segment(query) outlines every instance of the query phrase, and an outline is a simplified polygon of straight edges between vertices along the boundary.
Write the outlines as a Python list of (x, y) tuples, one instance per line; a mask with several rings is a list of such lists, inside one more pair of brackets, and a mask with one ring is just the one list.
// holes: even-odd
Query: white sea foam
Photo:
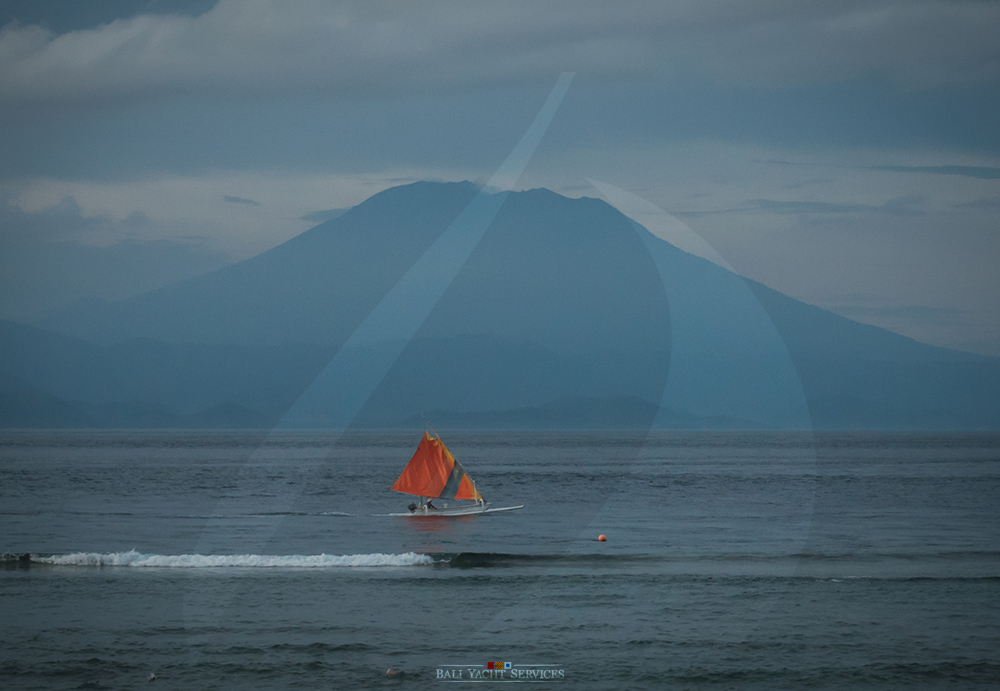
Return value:
[(434, 562), (431, 557), (415, 553), (389, 554), (378, 553), (347, 555), (255, 555), (251, 554), (237, 555), (207, 555), (193, 554), (171, 555), (144, 554), (132, 550), (127, 552), (103, 553), (78, 553), (40, 557), (31, 556), (33, 562), (56, 565), (148, 567), (173, 568), (208, 568), (231, 567), (260, 568), (323, 568), (356, 567), (410, 566), (430, 565)]

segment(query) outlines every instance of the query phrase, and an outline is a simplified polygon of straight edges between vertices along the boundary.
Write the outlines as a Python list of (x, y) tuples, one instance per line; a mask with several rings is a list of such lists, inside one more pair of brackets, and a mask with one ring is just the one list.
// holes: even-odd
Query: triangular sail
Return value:
[(432, 438), (426, 431), (424, 436), (410, 461), (393, 486), (393, 490), (408, 494), (432, 498), (461, 499), (480, 501), (483, 499), (462, 467), (439, 438)]

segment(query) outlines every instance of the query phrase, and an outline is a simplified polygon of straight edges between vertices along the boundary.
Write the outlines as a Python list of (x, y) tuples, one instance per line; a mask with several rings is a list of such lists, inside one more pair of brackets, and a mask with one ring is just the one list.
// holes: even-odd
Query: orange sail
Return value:
[(462, 467), (439, 438), (433, 438), (426, 432), (412, 458), (393, 486), (393, 490), (408, 494), (433, 498), (462, 499), (479, 501), (483, 499)]

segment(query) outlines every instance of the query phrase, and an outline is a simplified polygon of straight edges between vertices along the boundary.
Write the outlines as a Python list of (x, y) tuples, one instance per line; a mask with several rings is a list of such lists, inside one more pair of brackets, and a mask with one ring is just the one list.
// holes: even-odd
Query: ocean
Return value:
[(780, 433), (448, 432), (443, 438), (493, 506), (525, 505), (523, 510), (452, 519), (389, 516), (411, 500), (389, 489), (419, 441), (422, 431), (351, 432), (338, 439), (319, 432), (252, 433), (216, 431), (9, 431), (0, 433), (0, 689), (125, 689), (147, 684), (152, 674), (159, 689), (424, 689), (464, 683), (522, 683), (578, 689), (660, 688), (683, 689), (993, 689), (1000, 682), (1000, 435), (990, 433)]

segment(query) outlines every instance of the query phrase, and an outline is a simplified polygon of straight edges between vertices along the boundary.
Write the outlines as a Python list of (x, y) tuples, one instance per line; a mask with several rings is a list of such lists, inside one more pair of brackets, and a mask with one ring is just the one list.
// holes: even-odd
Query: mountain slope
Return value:
[(74, 307), (40, 323), (45, 328), (101, 343), (113, 343), (141, 337), (164, 341), (217, 344), (270, 345), (292, 341), (339, 345), (478, 191), (471, 183), (434, 184), (417, 183), (383, 191), (339, 216), (257, 256), (198, 277), (116, 303)]
[[(439, 410), (458, 419), (483, 420), (493, 411), (512, 411), (496, 418), (584, 426), (635, 420), (635, 426), (648, 426), (648, 406), (661, 410), (656, 425), (772, 427), (1000, 428), (1000, 360), (935, 348), (807, 305), (666, 244), (600, 200), (566, 198), (545, 189), (509, 194), (478, 245), (365, 405), (356, 424), (395, 424), (421, 412)], [(67, 311), (48, 327), (98, 344), (12, 327), (0, 328), (4, 373), (72, 404), (143, 401), (183, 416), (227, 404), (286, 425), (343, 425), (351, 421), (329, 418), (337, 391), (314, 391), (315, 409), (282, 418), (363, 319), (478, 192), (471, 183), (418, 183), (384, 191), (340, 216), (248, 261), (96, 311)], [(344, 352), (358, 371), (373, 366), (374, 345)]]

